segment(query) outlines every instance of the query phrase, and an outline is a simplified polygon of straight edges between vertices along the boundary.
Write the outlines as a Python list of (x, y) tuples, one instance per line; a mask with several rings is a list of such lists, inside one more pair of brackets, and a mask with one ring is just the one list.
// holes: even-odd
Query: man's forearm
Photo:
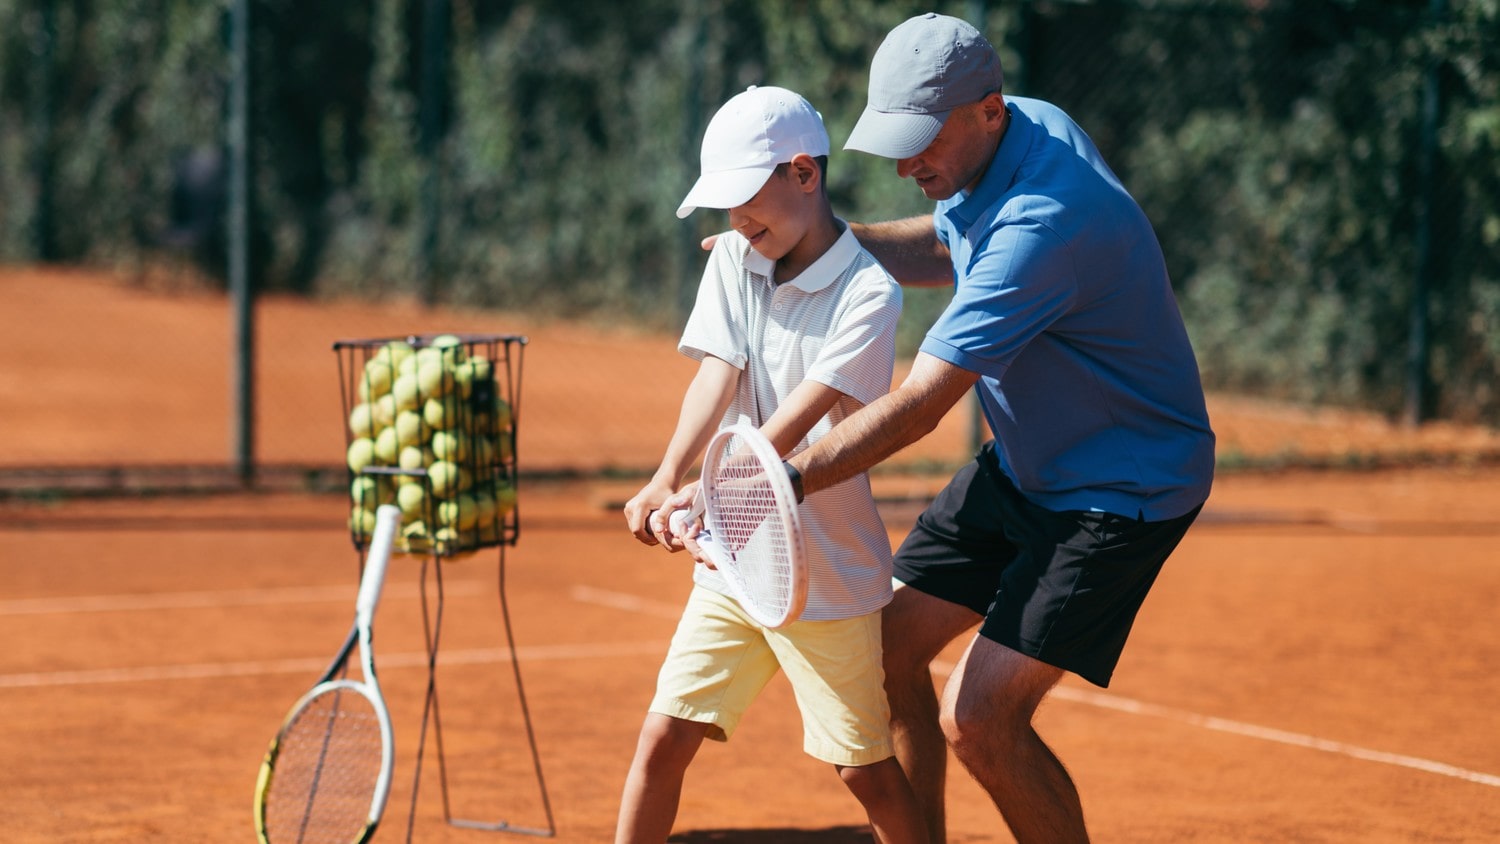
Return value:
[(804, 492), (811, 493), (834, 485), (869, 469), (932, 431), (947, 413), (973, 386), (978, 375), (919, 353), (911, 374), (900, 387), (851, 415), (831, 430), (812, 446), (788, 462), (801, 473)]
[(862, 245), (903, 285), (918, 286), (949, 285), (952, 281), (952, 269), (948, 251), (937, 238), (931, 217), (926, 215), (899, 220), (870, 223), (850, 223), (850, 228)]

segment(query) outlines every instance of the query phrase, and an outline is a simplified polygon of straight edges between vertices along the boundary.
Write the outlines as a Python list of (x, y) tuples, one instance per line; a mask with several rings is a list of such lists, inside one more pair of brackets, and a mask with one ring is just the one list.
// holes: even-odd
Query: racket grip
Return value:
[(385, 578), (385, 573), (393, 548), (395, 535), (401, 521), (401, 510), (397, 506), (388, 504), (378, 507), (376, 515), (376, 524), (366, 557), (364, 573), (362, 577), (355, 610), (367, 621), (372, 617), (379, 600)]

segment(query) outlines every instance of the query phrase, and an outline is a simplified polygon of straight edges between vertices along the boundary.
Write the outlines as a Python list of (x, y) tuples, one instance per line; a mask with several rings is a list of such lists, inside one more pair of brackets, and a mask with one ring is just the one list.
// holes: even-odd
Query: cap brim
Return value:
[(867, 107), (860, 118), (843, 149), (864, 152), (892, 159), (903, 159), (912, 157), (923, 151), (940, 132), (949, 112), (930, 114), (892, 113), (880, 112)]
[(755, 196), (765, 184), (775, 169), (775, 164), (702, 174), (676, 211), (677, 218), (684, 218), (700, 207), (727, 209), (743, 205)]

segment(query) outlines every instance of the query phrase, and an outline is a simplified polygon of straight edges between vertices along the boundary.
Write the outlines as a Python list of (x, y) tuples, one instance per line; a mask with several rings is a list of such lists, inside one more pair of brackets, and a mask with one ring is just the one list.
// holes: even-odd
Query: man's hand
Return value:
[(719, 236), (719, 234), (715, 234), (704, 238), (700, 243), (700, 245), (703, 251), (711, 251), (716, 243)]

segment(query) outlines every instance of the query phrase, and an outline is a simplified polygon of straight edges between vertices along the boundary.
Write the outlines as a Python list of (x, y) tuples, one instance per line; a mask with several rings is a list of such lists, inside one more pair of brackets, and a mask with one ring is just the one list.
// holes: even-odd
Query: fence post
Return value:
[[(1418, 427), (1424, 420), (1429, 399), (1427, 393), (1430, 350), (1428, 311), (1432, 269), (1432, 211), (1434, 199), (1437, 149), (1436, 138), (1441, 109), (1440, 58), (1431, 54), (1424, 74), (1418, 148), (1418, 193), (1415, 204), (1415, 266), (1409, 323), (1406, 393), (1403, 420), (1407, 426)], [(1446, 0), (1430, 0), (1427, 29), (1440, 24), (1446, 11)]]
[(232, 315), (231, 410), (231, 462), (242, 484), (250, 485), (254, 471), (254, 307), (251, 272), (251, 167), (250, 50), (250, 0), (233, 0), (230, 12), (230, 74), (227, 137), (229, 151), (228, 272)]

